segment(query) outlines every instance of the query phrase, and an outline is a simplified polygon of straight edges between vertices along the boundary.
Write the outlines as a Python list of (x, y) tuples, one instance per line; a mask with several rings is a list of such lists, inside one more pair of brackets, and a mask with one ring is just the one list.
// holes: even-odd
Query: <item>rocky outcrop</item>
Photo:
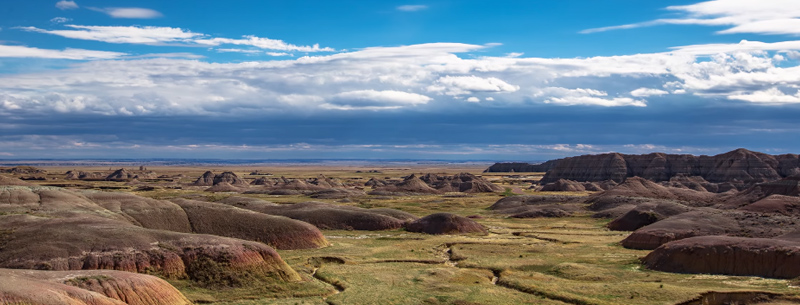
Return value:
[(203, 234), (209, 234), (261, 242), (279, 249), (309, 249), (322, 247), (328, 244), (325, 238), (317, 228), (310, 224), (281, 216), (269, 215), (220, 203), (181, 199), (172, 200), (185, 211), (193, 232)]
[(479, 177), (469, 173), (460, 173), (452, 176), (441, 176), (434, 174), (427, 174), (420, 177), (421, 180), (433, 188), (443, 192), (461, 192), (468, 193), (501, 192), (505, 190), (503, 188), (492, 183), (482, 177)]
[(741, 188), (758, 183), (776, 180), (789, 176), (800, 174), (800, 157), (794, 154), (780, 155), (771, 155), (749, 151), (745, 149), (738, 149), (727, 153), (713, 156), (680, 155), (657, 153), (642, 155), (627, 155), (616, 153), (578, 156), (556, 160), (554, 165), (543, 178), (541, 183), (546, 184), (562, 179), (581, 181), (594, 181), (613, 180), (617, 182), (621, 182), (630, 177), (638, 176), (651, 181), (668, 181), (673, 177), (680, 175), (693, 176), (699, 176), (711, 183), (721, 183), (730, 182)]
[(559, 160), (552, 160), (542, 163), (538, 164), (522, 163), (518, 162), (500, 163), (496, 163), (483, 171), (486, 172), (547, 172), (555, 166)]
[(14, 166), (16, 167), (8, 168), (0, 168), (0, 173), (5, 173), (17, 175), (24, 175), (41, 174), (45, 174), (48, 172), (45, 170), (30, 166)]
[(513, 218), (533, 218), (546, 217), (550, 218), (571, 216), (573, 213), (584, 210), (583, 205), (578, 203), (582, 202), (583, 198), (576, 196), (542, 196), (535, 195), (531, 196), (513, 196), (502, 198), (488, 208), (499, 214), (505, 214)]
[(643, 259), (643, 263), (650, 269), (669, 272), (682, 273), (717, 274), (744, 276), (755, 276), (786, 279), (800, 276), (800, 243), (793, 241), (759, 238), (750, 238), (719, 236), (705, 236), (684, 239), (667, 243), (654, 250)]
[(441, 191), (431, 187), (418, 177), (413, 174), (404, 179), (403, 181), (397, 184), (378, 187), (369, 194), (397, 193), (414, 193), (433, 194), (437, 194), (441, 193)]
[(464, 217), (448, 213), (437, 213), (426, 216), (415, 221), (411, 222), (406, 225), (406, 231), (430, 234), (486, 234), (487, 230), (483, 226), (471, 219)]
[(214, 179), (215, 175), (211, 171), (207, 171), (202, 175), (191, 185), (198, 186), (212, 186), (214, 183)]
[(214, 176), (212, 185), (217, 185), (221, 183), (227, 183), (234, 186), (239, 187), (245, 187), (249, 185), (248, 183), (239, 177), (239, 176), (232, 172), (224, 172)]
[(86, 305), (120, 305), (124, 304), (135, 305), (188, 305), (192, 303), (176, 289), (165, 281), (154, 276), (117, 271), (102, 270), (61, 272), (57, 271), (22, 270), (0, 269), (0, 304), (35, 304), (52, 305), (63, 304)]
[(690, 206), (701, 207), (715, 204), (716, 196), (712, 193), (679, 188), (667, 187), (643, 178), (633, 177), (628, 179), (624, 182), (608, 190), (594, 194), (588, 197), (587, 201), (591, 210), (600, 211), (626, 204), (632, 204), (637, 205), (640, 203), (653, 200), (669, 200), (678, 201)]
[(779, 214), (787, 216), (793, 216), (795, 217), (800, 216), (800, 197), (779, 195), (774, 194), (739, 209), (740, 210), (752, 212), (774, 214)]
[(796, 197), (800, 195), (800, 176), (791, 176), (784, 179), (757, 184), (745, 190), (738, 193), (732, 193), (721, 196), (718, 200), (717, 208), (728, 209), (734, 209), (742, 207), (758, 201), (772, 195), (779, 195)]
[(97, 172), (72, 171), (68, 171), (65, 175), (65, 180), (104, 180), (107, 175)]
[(135, 174), (128, 172), (126, 169), (122, 168), (115, 171), (111, 174), (107, 176), (106, 176), (105, 180), (112, 181), (127, 181), (134, 178)]

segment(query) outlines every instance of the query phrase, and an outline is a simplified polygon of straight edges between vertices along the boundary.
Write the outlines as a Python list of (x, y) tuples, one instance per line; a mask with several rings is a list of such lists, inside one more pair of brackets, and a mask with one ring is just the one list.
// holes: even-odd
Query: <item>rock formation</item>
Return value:
[(111, 174), (106, 177), (105, 180), (112, 181), (126, 181), (134, 178), (134, 174), (129, 172), (123, 168), (122, 168), (115, 171)]
[[(0, 251), (0, 267), (19, 269), (55, 270), (59, 271), (109, 269), (140, 273), (155, 272), (167, 278), (188, 278), (201, 283), (222, 280), (224, 284), (234, 286), (244, 284), (238, 274), (284, 281), (300, 281), (299, 275), (287, 265), (273, 249), (261, 243), (209, 235), (181, 233), (138, 227), (125, 222), (90, 215), (61, 218), (53, 218), (24, 215), (0, 215), (0, 229), (9, 232), (4, 237), (5, 245)], [(208, 272), (220, 272), (209, 277)]]
[(431, 187), (418, 177), (413, 174), (404, 179), (403, 181), (397, 184), (378, 187), (369, 194), (396, 193), (412, 193), (435, 194), (441, 193), (441, 191)]
[(676, 202), (670, 201), (653, 201), (639, 204), (626, 213), (616, 218), (607, 224), (608, 229), (616, 231), (633, 231), (669, 217), (690, 211), (692, 208), (686, 206)]
[(751, 238), (720, 236), (704, 236), (683, 239), (664, 244), (653, 251), (642, 260), (649, 269), (669, 272), (684, 273), (715, 274), (746, 276), (753, 276), (790, 279), (800, 276), (800, 243), (794, 241), (760, 238)]
[(328, 244), (321, 232), (314, 225), (284, 217), (264, 214), (226, 204), (183, 199), (172, 200), (185, 211), (193, 232), (203, 234), (209, 234), (261, 242), (279, 249), (304, 249), (319, 248)]
[(214, 183), (214, 179), (215, 175), (210, 171), (207, 171), (202, 175), (191, 185), (198, 186), (212, 186)]
[(3, 175), (0, 175), (0, 186), (34, 186), (34, 184), (16, 178)]
[(483, 226), (471, 219), (464, 217), (448, 213), (437, 213), (426, 216), (415, 221), (411, 222), (406, 225), (406, 231), (430, 234), (469, 234), (473, 233), (486, 234), (487, 230)]
[(506, 214), (513, 218), (564, 217), (570, 216), (574, 213), (578, 211), (584, 210), (581, 204), (574, 204), (582, 201), (582, 197), (572, 196), (540, 196), (514, 196), (502, 198), (488, 208), (500, 214)]
[(626, 248), (651, 250), (671, 241), (697, 236), (723, 235), (738, 237), (746, 237), (769, 238), (785, 234), (800, 229), (800, 223), (792, 217), (780, 215), (770, 215), (734, 210), (720, 210), (709, 208), (699, 208), (695, 210), (673, 216), (643, 227), (635, 231), (620, 243)]
[[(583, 184), (576, 181), (561, 179), (556, 181), (542, 186), (538, 191), (544, 191), (557, 192), (561, 191), (574, 192), (582, 192), (587, 190)], [(596, 190), (600, 186), (595, 186)]]
[(232, 172), (224, 172), (214, 176), (212, 185), (217, 185), (221, 183), (227, 183), (234, 186), (239, 187), (245, 187), (249, 185), (248, 183), (239, 177), (239, 176)]
[(503, 188), (492, 183), (482, 177), (479, 177), (469, 173), (461, 173), (451, 176), (440, 176), (433, 174), (426, 174), (419, 178), (421, 180), (433, 188), (443, 192), (459, 192), (472, 193), (495, 192), (501, 192), (505, 190)]
[(673, 177), (680, 175), (701, 177), (711, 183), (734, 183), (738, 187), (744, 187), (757, 183), (771, 181), (794, 175), (800, 174), (800, 156), (791, 154), (781, 155), (771, 155), (749, 151), (745, 149), (739, 149), (726, 153), (713, 156), (680, 155), (657, 153), (642, 155), (628, 155), (616, 153), (578, 156), (551, 161), (555, 164), (547, 172), (540, 183), (545, 184), (562, 179), (581, 181), (594, 181), (613, 180), (617, 182), (621, 182), (630, 177), (638, 176), (651, 181), (668, 181)]

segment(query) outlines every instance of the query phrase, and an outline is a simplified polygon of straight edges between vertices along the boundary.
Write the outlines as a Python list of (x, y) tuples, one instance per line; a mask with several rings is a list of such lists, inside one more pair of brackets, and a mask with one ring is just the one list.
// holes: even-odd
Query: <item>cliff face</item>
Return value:
[(796, 155), (791, 154), (783, 155), (771, 155), (749, 151), (745, 149), (739, 149), (726, 153), (713, 156), (680, 155), (657, 153), (642, 155), (629, 155), (614, 153), (580, 156), (551, 161), (555, 163), (539, 183), (545, 184), (563, 179), (579, 181), (597, 181), (612, 180), (620, 183), (627, 178), (637, 176), (653, 181), (668, 181), (677, 175), (694, 176), (699, 176), (712, 183), (733, 182), (739, 186), (750, 185), (763, 182), (777, 180), (788, 176), (800, 174), (800, 158)]

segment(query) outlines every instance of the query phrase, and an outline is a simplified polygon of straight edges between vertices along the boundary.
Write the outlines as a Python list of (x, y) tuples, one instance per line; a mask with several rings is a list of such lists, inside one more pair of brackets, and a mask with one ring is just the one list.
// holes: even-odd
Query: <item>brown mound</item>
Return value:
[(200, 186), (212, 186), (214, 183), (214, 179), (215, 175), (210, 171), (207, 171), (202, 175), (191, 185)]
[(117, 170), (111, 174), (106, 177), (105, 180), (112, 181), (126, 181), (130, 179), (133, 179), (135, 175), (122, 168)]
[(664, 244), (653, 251), (642, 260), (649, 269), (669, 272), (735, 275), (744, 276), (756, 276), (774, 278), (794, 278), (800, 276), (800, 243), (791, 241), (761, 238), (750, 238), (719, 236), (704, 236), (683, 239)]
[(729, 210), (719, 210), (707, 208), (700, 208), (696, 210), (680, 214), (638, 229), (620, 243), (627, 248), (652, 250), (668, 242), (696, 236), (723, 235), (743, 237), (770, 238), (800, 229), (800, 223), (791, 217), (779, 215), (768, 215), (743, 211)]
[(345, 198), (365, 196), (367, 194), (360, 190), (351, 189), (335, 188), (330, 188), (332, 189), (323, 190), (315, 192), (309, 195), (311, 198), (320, 199), (341, 199)]
[(277, 190), (284, 190), (307, 191), (316, 191), (326, 189), (325, 187), (309, 183), (307, 181), (299, 179), (286, 179), (281, 176), (282, 180), (272, 187), (272, 189)]
[(318, 186), (322, 188), (342, 188), (346, 186), (342, 183), (342, 182), (337, 179), (334, 179), (323, 176), (325, 175), (320, 174), (317, 178), (309, 179), (311, 180), (307, 181), (309, 184)]
[(375, 188), (383, 186), (385, 186), (389, 183), (386, 181), (373, 177), (365, 183), (364, 186), (372, 187)]
[(117, 271), (71, 271), (67, 272), (0, 269), (0, 304), (41, 304), (46, 305), (57, 304), (93, 305), (110, 304), (119, 305), (123, 304), (138, 305), (171, 305), (192, 304), (180, 292), (165, 281), (153, 276)]
[(527, 196), (511, 196), (505, 197), (499, 200), (487, 209), (498, 211), (507, 210), (515, 208), (527, 206), (544, 205), (568, 203), (575, 203), (582, 202), (583, 197), (573, 196), (566, 196), (560, 195), (556, 196), (552, 195), (547, 196), (533, 195)]
[(586, 187), (581, 183), (576, 181), (561, 179), (556, 181), (545, 185), (541, 187), (540, 191), (549, 191), (558, 192), (562, 191), (571, 192), (581, 192), (586, 191)]
[(276, 182), (272, 179), (265, 177), (258, 177), (260, 178), (256, 179), (249, 184), (254, 185), (272, 186), (275, 185)]
[(112, 219), (125, 220), (124, 216), (110, 211), (93, 202), (89, 199), (80, 194), (64, 189), (48, 187), (6, 186), (0, 186), (0, 212), (11, 214), (34, 213), (42, 215), (57, 216), (86, 215), (94, 215)]
[(0, 230), (5, 230), (5, 245), (0, 251), (0, 267), (19, 269), (55, 270), (59, 271), (76, 270), (108, 269), (144, 273), (152, 272), (168, 278), (188, 278), (201, 283), (211, 285), (217, 284), (233, 286), (246, 284), (248, 279), (259, 278), (270, 278), (287, 281), (300, 281), (299, 275), (287, 265), (273, 249), (261, 243), (209, 235), (181, 233), (141, 228), (127, 223), (93, 216), (79, 216), (67, 218), (47, 218), (24, 215), (0, 216)]
[(207, 192), (241, 192), (242, 188), (229, 184), (231, 183), (223, 182), (219, 182), (208, 188), (204, 190)]
[(319, 248), (328, 244), (321, 232), (315, 227), (307, 223), (280, 216), (268, 215), (224, 204), (182, 199), (172, 200), (185, 211), (194, 233), (209, 234), (262, 242), (278, 249), (302, 249)]
[(428, 185), (442, 192), (463, 192), (468, 193), (501, 192), (505, 190), (501, 187), (496, 185), (481, 177), (468, 173), (461, 173), (451, 176), (440, 176), (433, 174), (427, 174), (419, 178)]
[(800, 197), (787, 196), (775, 194), (743, 207), (739, 210), (754, 212), (782, 214), (788, 216), (800, 216)]
[(275, 206), (260, 206), (262, 207), (249, 206), (244, 208), (267, 214), (284, 216), (310, 223), (321, 229), (358, 230), (379, 230), (396, 229), (401, 227), (405, 224), (405, 220), (387, 216), (386, 208), (375, 211), (361, 208), (345, 206), (340, 206), (319, 202), (312, 202), (299, 203)]
[(381, 187), (375, 189), (376, 192), (395, 193), (414, 193), (433, 194), (437, 194), (442, 192), (431, 187), (419, 178), (412, 174), (401, 182), (397, 184), (392, 185), (388, 185)]
[(227, 183), (231, 185), (241, 187), (245, 187), (249, 185), (248, 183), (239, 177), (239, 176), (232, 172), (224, 172), (214, 176), (213, 181), (213, 185), (218, 185), (222, 183)]
[(0, 186), (33, 186), (36, 185), (16, 178), (3, 175), (0, 175)]
[(430, 234), (464, 234), (475, 233), (488, 234), (487, 230), (481, 225), (473, 220), (468, 218), (448, 213), (437, 213), (426, 216), (406, 225), (406, 231)]
[(181, 207), (169, 201), (152, 199), (131, 194), (115, 192), (97, 192), (95, 193), (84, 193), (86, 197), (100, 206), (108, 210), (122, 215), (130, 222), (138, 226), (150, 229), (166, 230), (178, 232), (191, 233), (192, 229), (187, 215)]
[(105, 179), (106, 175), (102, 173), (92, 173), (80, 171), (78, 172), (72, 171), (68, 171), (65, 175), (65, 179), (68, 180), (101, 180)]
[(250, 207), (270, 206), (278, 206), (275, 203), (256, 198), (248, 197), (235, 196), (231, 196), (223, 199), (218, 202), (221, 203), (247, 209), (252, 210)]
[(550, 204), (548, 205), (543, 205), (527, 206), (506, 210), (499, 210), (503, 213), (514, 213), (508, 217), (515, 218), (558, 218), (571, 216), (576, 212), (583, 210), (583, 206), (575, 204)]
[(687, 212), (692, 209), (679, 203), (668, 201), (656, 201), (643, 203), (635, 207), (626, 213), (611, 221), (607, 226), (610, 230), (619, 231), (632, 231), (672, 216)]

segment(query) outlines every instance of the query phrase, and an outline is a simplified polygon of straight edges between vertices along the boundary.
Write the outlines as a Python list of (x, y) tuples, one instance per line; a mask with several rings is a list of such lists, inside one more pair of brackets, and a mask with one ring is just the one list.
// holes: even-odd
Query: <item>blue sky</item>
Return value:
[(800, 110), (800, 2), (792, 0), (627, 1), (230, 1), (149, 1), (35, 0), (0, 3), (0, 158), (288, 158), (544, 160), (564, 156), (613, 151), (713, 154), (741, 147), (773, 153), (797, 153)]

